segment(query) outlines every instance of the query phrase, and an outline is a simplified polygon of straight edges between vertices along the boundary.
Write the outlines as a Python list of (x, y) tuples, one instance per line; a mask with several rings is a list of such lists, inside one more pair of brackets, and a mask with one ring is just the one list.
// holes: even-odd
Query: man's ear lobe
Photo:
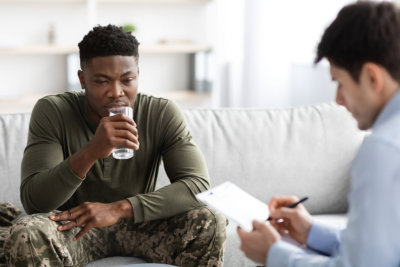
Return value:
[(86, 87), (84, 79), (84, 75), (82, 70), (78, 70), (78, 76), (81, 86), (82, 89), (85, 89)]
[(376, 92), (381, 92), (384, 86), (384, 75), (382, 67), (374, 63), (365, 63), (362, 68), (362, 74), (368, 83), (370, 88), (371, 88)]

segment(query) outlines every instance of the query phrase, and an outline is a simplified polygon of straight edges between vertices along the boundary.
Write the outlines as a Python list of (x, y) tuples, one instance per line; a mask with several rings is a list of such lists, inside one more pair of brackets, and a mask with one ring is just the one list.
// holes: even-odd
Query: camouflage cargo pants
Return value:
[(5, 239), (8, 237), (10, 228), (12, 225), (14, 220), (21, 214), (21, 210), (12, 204), (7, 202), (8, 203), (0, 203), (0, 267), (4, 267), (7, 266), (5, 262), (5, 259), (3, 249)]
[(205, 207), (201, 207), (173, 217), (139, 224), (134, 224), (132, 220), (121, 220), (114, 225), (103, 228), (94, 228), (77, 242), (71, 240), (79, 232), (78, 228), (63, 232), (57, 231), (56, 228), (59, 224), (48, 219), (49, 214), (38, 214), (26, 216), (20, 219), (13, 225), (10, 235), (5, 242), (4, 250), (8, 266), (82, 266), (92, 261), (109, 256), (132, 256), (139, 257), (149, 262), (165, 263), (180, 266), (222, 266), (226, 234), (225, 232), (226, 220), (223, 216)]
[(9, 228), (11, 227), (4, 227), (0, 226), (0, 267), (6, 267), (5, 259), (3, 249), (5, 239), (8, 237), (9, 233)]

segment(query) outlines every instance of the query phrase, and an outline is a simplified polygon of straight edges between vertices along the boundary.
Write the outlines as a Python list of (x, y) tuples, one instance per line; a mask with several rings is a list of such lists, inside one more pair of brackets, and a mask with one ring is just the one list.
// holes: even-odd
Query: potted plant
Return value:
[(136, 29), (136, 27), (132, 24), (129, 23), (122, 25), (123, 30), (127, 32), (133, 33)]

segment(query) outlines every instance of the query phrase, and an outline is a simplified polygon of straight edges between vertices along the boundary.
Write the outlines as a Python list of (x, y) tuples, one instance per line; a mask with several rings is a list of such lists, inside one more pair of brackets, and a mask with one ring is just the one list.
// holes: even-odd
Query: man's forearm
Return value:
[(113, 203), (116, 207), (116, 212), (118, 213), (118, 217), (121, 219), (128, 218), (134, 218), (134, 214), (132, 206), (129, 200), (125, 199)]
[(89, 171), (92, 166), (93, 166), (97, 159), (90, 151), (90, 150), (87, 145), (69, 157), (68, 162), (71, 169), (74, 173), (76, 175), (82, 179), (84, 179), (86, 175)]
[(139, 223), (147, 221), (155, 220), (173, 216), (187, 211), (196, 207), (199, 207), (205, 205), (195, 198), (196, 194), (207, 189), (206, 182), (203, 183), (198, 181), (197, 185), (193, 180), (200, 180), (195, 178), (186, 178), (166, 186), (154, 192), (143, 194), (130, 198), (129, 199), (135, 213), (135, 223)]
[(21, 186), (21, 200), (27, 213), (48, 212), (58, 208), (70, 198), (81, 184), (82, 183), (82, 179), (75, 175), (70, 168), (66, 159), (59, 164), (48, 170), (28, 176), (23, 175), (23, 180)]
[[(60, 148), (53, 145), (48, 148), (45, 146), (31, 146), (25, 153), (22, 166), (21, 200), (27, 213), (47, 212), (57, 208), (70, 198), (83, 181), (83, 179), (94, 164), (96, 160), (90, 153), (85, 146), (67, 159), (62, 161), (62, 152)], [(39, 164), (35, 163), (38, 154), (47, 156), (47, 161), (40, 158)], [(39, 172), (36, 170), (52, 164), (52, 168)], [(51, 188), (44, 196), (41, 192), (46, 188)]]

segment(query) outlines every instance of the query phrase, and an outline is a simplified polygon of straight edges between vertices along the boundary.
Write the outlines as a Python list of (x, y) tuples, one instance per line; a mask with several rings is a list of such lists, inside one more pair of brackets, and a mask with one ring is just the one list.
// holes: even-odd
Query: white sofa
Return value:
[[(345, 224), (344, 214), (347, 208), (347, 193), (349, 189), (349, 167), (366, 133), (357, 129), (355, 121), (345, 109), (334, 104), (320, 104), (318, 105), (284, 109), (188, 109), (184, 110), (191, 133), (205, 156), (208, 165), (211, 181), (214, 186), (228, 180), (236, 184), (259, 199), (267, 203), (273, 195), (283, 195), (310, 196), (305, 205), (317, 219), (322, 219), (332, 223)], [(1, 114), (0, 119), (0, 202), (9, 201), (22, 208), (19, 196), (20, 172), (20, 164), (27, 137), (30, 114)], [(228, 267), (257, 266), (245, 258), (239, 248), (239, 242), (236, 232), (236, 226), (231, 222), (227, 229), (227, 240), (224, 265)], [(86, 266), (115, 266), (125, 264), (143, 262), (139, 259), (123, 257), (104, 258)], [(161, 170), (158, 187), (165, 185), (167, 181), (165, 173)]]

